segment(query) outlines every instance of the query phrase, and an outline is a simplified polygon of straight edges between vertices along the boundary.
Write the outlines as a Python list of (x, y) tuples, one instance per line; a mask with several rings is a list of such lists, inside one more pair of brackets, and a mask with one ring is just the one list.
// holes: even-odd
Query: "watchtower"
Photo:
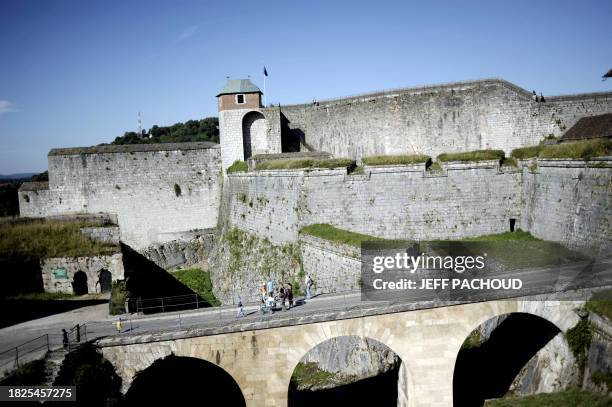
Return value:
[(224, 171), (237, 160), (246, 160), (255, 154), (272, 153), (268, 137), (269, 124), (261, 104), (261, 90), (248, 79), (229, 79), (225, 85), (218, 94), (219, 123), (222, 163)]

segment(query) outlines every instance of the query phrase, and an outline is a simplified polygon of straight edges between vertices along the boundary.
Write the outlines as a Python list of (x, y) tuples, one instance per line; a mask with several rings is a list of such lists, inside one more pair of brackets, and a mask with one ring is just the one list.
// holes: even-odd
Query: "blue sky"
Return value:
[(48, 149), (55, 147), (96, 145), (137, 128), (137, 112), (142, 111), (144, 128), (216, 115), (215, 95), (227, 76), (238, 78), (250, 76), (261, 87), (264, 63), (270, 75), (267, 82), (268, 102), (288, 104), (390, 88), (499, 76), (527, 89), (535, 89), (547, 95), (612, 90), (612, 79), (602, 83), (600, 76), (612, 66), (612, 1), (478, 1), (394, 1), (256, 1), (58, 1), (0, 0), (0, 174), (46, 170)]

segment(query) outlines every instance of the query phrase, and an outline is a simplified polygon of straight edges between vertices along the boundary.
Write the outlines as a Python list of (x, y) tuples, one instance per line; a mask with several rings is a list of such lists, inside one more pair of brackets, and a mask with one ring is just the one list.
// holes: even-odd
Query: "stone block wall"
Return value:
[(444, 152), (456, 152), (480, 149), (503, 149), (508, 155), (514, 148), (536, 144), (549, 134), (559, 136), (581, 117), (612, 112), (612, 92), (602, 93), (549, 97), (545, 103), (538, 103), (532, 100), (531, 93), (502, 79), (492, 79), (415, 88), (407, 88), (298, 105), (283, 106), (281, 110), (288, 122), (288, 128), (303, 133), (307, 145), (316, 150), (329, 152), (338, 157), (349, 157), (359, 159), (364, 156), (379, 154), (420, 153), (436, 156)]
[(80, 271), (84, 272), (87, 278), (87, 290), (89, 294), (100, 293), (100, 275), (103, 270), (110, 272), (112, 281), (123, 280), (124, 276), (123, 258), (121, 252), (114, 255), (71, 258), (67, 257), (41, 259), (40, 264), (44, 290), (51, 293), (73, 293), (73, 285), (75, 274)]
[(420, 239), (457, 238), (509, 231), (509, 219), (520, 219), (521, 189), (521, 175), (518, 170), (512, 172), (500, 171), (497, 164), (464, 164), (454, 163), (441, 174), (432, 176), (423, 165), (368, 168), (363, 175), (347, 175), (346, 170), (282, 171), (265, 171), (241, 174), (230, 174), (226, 181), (227, 216), (229, 223), (243, 230), (265, 237), (278, 244), (297, 241), (299, 228), (313, 223), (328, 223), (344, 229), (385, 238), (400, 239)]
[(560, 242), (569, 247), (595, 254), (612, 253), (612, 236), (610, 232), (612, 228), (612, 163), (609, 159), (603, 158), (587, 162), (580, 160), (537, 160), (536, 164), (530, 168), (526, 163), (523, 167), (523, 178), (521, 227), (541, 239)]
[(361, 272), (360, 249), (356, 247), (325, 240), (312, 236), (300, 234), (300, 245), (304, 275), (310, 275), (314, 283), (313, 294), (322, 293), (330, 293), (355, 290), (360, 289), (359, 282)]
[(52, 150), (49, 155), (49, 189), (36, 191), (19, 191), (21, 216), (31, 217), (61, 214), (94, 213), (114, 213), (121, 229), (122, 241), (137, 249), (168, 240), (166, 234), (216, 226), (220, 195), (220, 178), (221, 163), (219, 146), (211, 143), (182, 143), (176, 144), (117, 146), (104, 146), (80, 149), (68, 149)]

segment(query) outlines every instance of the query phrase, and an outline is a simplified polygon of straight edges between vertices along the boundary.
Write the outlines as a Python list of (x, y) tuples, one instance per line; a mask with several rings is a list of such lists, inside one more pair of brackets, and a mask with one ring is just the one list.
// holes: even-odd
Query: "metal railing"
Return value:
[(18, 368), (21, 364), (26, 363), (32, 360), (33, 353), (43, 351), (45, 355), (50, 349), (49, 334), (45, 334), (25, 342), (17, 346), (4, 351), (0, 353), (0, 370), (5, 371), (11, 368)]
[[(145, 299), (139, 298), (135, 300), (136, 308), (136, 312), (145, 314), (160, 313), (205, 308), (209, 308), (218, 307), (218, 304), (214, 304), (204, 299), (199, 295), (193, 294), (174, 296), (150, 298)], [(317, 278), (313, 279), (314, 283), (312, 290), (312, 295), (333, 294), (343, 294), (353, 292), (359, 289), (359, 281), (355, 280), (353, 284), (347, 283), (347, 279), (336, 277), (324, 279)], [(261, 301), (261, 287), (265, 284), (249, 285), (233, 292), (232, 293), (233, 306), (237, 304), (237, 299), (240, 298), (244, 304), (259, 304)], [(301, 297), (305, 297), (306, 293), (305, 288), (300, 288), (294, 291), (293, 298)], [(274, 291), (278, 294), (279, 286), (276, 281)], [(342, 287), (342, 289), (336, 289), (336, 287)]]

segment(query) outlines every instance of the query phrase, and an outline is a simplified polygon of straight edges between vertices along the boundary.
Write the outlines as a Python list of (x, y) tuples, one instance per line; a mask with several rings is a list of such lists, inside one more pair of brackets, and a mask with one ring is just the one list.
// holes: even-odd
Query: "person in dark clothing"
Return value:
[(65, 329), (62, 329), (62, 340), (63, 346), (65, 350), (68, 350), (69, 346), (68, 333)]
[(284, 312), (286, 310), (285, 306), (285, 302), (287, 295), (286, 290), (283, 284), (281, 284), (280, 288), (280, 292), (281, 308)]
[(545, 103), (545, 99), (542, 93), (540, 91), (540, 96), (539, 101), (543, 103), (544, 101)]
[(288, 306), (290, 310), (293, 306), (293, 299), (292, 284), (290, 283), (287, 284), (288, 286), (287, 290)]

